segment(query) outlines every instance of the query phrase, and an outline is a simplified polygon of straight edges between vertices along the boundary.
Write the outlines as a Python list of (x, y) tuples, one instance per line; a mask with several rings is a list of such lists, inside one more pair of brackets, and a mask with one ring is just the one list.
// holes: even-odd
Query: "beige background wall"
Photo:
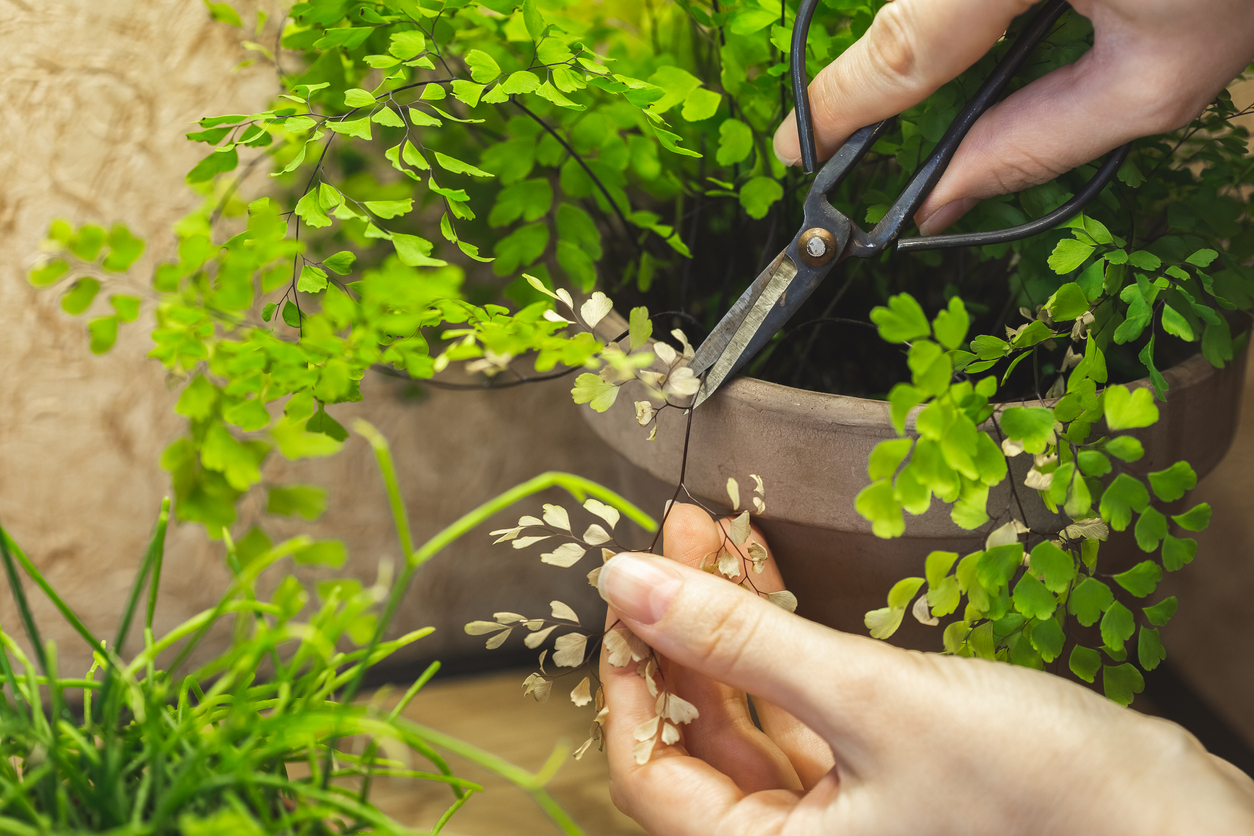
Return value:
[[(60, 313), (56, 293), (35, 291), (24, 282), (24, 269), (53, 216), (63, 216), (76, 223), (124, 221), (151, 244), (135, 275), (145, 277), (154, 258), (171, 248), (170, 224), (194, 205), (191, 194), (181, 187), (181, 173), (195, 161), (195, 151), (180, 136), (193, 119), (237, 101), (250, 108), (263, 105), (274, 82), (262, 71), (228, 74), (239, 53), (236, 33), (209, 20), (203, 4), (124, 2), (10, 2), (0, 4), (0, 105), (9, 116), (0, 125), (0, 246), (6, 256), (0, 281), (0, 518), (95, 629), (106, 629), (118, 610), (168, 482), (155, 460), (163, 444), (180, 430), (160, 365), (144, 359), (148, 341), (142, 326), (125, 329), (116, 349), (100, 359), (86, 349), (83, 324)], [(190, 527), (172, 536), (166, 621), (190, 615), (223, 581), (217, 556)], [(79, 643), (61, 640), (67, 670), (80, 666), (85, 657)], [(14, 632), (14, 613), (8, 593), (0, 595), (0, 624)], [(56, 623), (51, 609), (37, 592), (32, 598), (45, 623)]]

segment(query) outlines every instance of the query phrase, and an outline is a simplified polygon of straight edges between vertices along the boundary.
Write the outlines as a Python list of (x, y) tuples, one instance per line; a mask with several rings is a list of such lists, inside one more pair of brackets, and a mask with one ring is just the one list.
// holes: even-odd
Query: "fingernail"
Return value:
[(772, 140), (772, 150), (779, 161), (786, 166), (794, 166), (800, 163), (800, 150), (799, 141), (795, 135), (795, 131), (789, 128), (792, 116), (777, 130)]
[(789, 167), (798, 165), (800, 162), (800, 157), (798, 153), (795, 157), (792, 153), (786, 152), (781, 149), (777, 134), (776, 138), (773, 142), (772, 147), (774, 153), (777, 159), (784, 165)]
[(652, 624), (659, 620), (668, 608), (682, 581), (679, 575), (666, 565), (664, 559), (623, 552), (609, 559), (601, 568), (597, 584), (600, 595), (622, 616), (646, 624)]
[(955, 200), (943, 205), (918, 222), (918, 228), (921, 236), (925, 237), (939, 233), (955, 222), (978, 203), (978, 199), (969, 197)]
[(778, 160), (784, 165), (788, 167), (795, 166), (800, 163), (800, 156), (791, 156), (783, 152), (777, 147), (773, 146), (773, 151)]

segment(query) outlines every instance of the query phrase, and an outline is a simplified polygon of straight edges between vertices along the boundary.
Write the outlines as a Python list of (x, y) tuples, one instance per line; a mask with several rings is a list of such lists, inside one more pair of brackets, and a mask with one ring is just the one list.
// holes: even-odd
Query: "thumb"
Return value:
[[(1002, 35), (1015, 16), (1027, 10), (1035, 0), (897, 0), (881, 7), (865, 34), (815, 77), (809, 88), (813, 113), (813, 127), (821, 159), (830, 156), (855, 130), (907, 110), (979, 60)], [(789, 165), (800, 161), (800, 148), (794, 115), (790, 115), (779, 128), (773, 140), (776, 156)]]
[(910, 668), (912, 655), (870, 639), (843, 634), (793, 615), (744, 588), (705, 573), (656, 556), (627, 553), (614, 556), (602, 566), (597, 589), (632, 632), (669, 660), (774, 703), (790, 712), (827, 741), (839, 761), (853, 767), (869, 753), (861, 728), (878, 728), (886, 672), (893, 664)]

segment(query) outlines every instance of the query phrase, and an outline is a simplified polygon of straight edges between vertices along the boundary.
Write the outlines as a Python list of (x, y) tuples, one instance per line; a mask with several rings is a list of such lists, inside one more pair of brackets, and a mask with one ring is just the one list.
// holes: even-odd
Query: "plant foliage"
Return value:
[[(1090, 683), (1100, 673), (1107, 696), (1126, 705), (1144, 685), (1140, 670), (1153, 670), (1166, 656), (1157, 630), (1175, 610), (1175, 598), (1149, 603), (1165, 571), (1177, 571), (1193, 559), (1198, 542), (1180, 534), (1204, 529), (1211, 513), (1205, 502), (1181, 513), (1167, 510), (1197, 484), (1197, 476), (1187, 461), (1151, 473), (1136, 464), (1145, 452), (1137, 432), (1156, 424), (1166, 384), (1153, 363), (1153, 337), (1141, 355), (1151, 373), (1147, 386), (1109, 384), (1107, 353), (1137, 336), (1157, 315), (1165, 321), (1173, 303), (1183, 306), (1200, 326), (1188, 336), (1199, 342), (1209, 328), (1219, 330), (1231, 360), (1232, 339), (1207, 269), (1218, 258), (1213, 249), (1181, 252), (1175, 264), (1130, 248), (1095, 220), (1081, 215), (1069, 224), (1074, 236), (1059, 242), (1049, 263), (1061, 276), (1077, 278), (1060, 286), (1037, 310), (1022, 312), (1029, 321), (1000, 337), (977, 335), (966, 350), (967, 314), (958, 296), (928, 324), (920, 305), (909, 295), (895, 296), (871, 315), (885, 341), (906, 344), (911, 380), (894, 386), (888, 397), (899, 439), (881, 442), (870, 457), (870, 484), (857, 495), (856, 507), (882, 538), (902, 535), (906, 516), (925, 513), (935, 499), (950, 505), (953, 522), (964, 529), (991, 528), (985, 549), (965, 555), (935, 551), (926, 558), (925, 577), (902, 580), (889, 594), (888, 607), (866, 614), (873, 637), (891, 637), (907, 608), (926, 625), (954, 615), (944, 630), (945, 651), (1044, 668), (1070, 647), (1069, 670)], [(1064, 353), (1046, 397), (1011, 405), (994, 401), (1016, 365)], [(1111, 532), (1132, 531), (1145, 560), (1114, 574), (1099, 559), (1101, 544)], [(1132, 298), (1145, 306), (1144, 321), (1121, 315), (1114, 300)], [(1097, 648), (1088, 647), (1075, 629), (1099, 625)], [(1001, 488), (1004, 499), (990, 505), (990, 491)]]

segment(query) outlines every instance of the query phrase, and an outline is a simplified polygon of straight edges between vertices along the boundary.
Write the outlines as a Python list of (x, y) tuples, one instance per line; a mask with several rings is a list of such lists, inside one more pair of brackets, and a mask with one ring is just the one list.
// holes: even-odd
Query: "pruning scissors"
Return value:
[[(1063, 0), (1049, 0), (1026, 27), (1003, 59), (956, 118), (926, 161), (920, 166), (896, 201), (870, 232), (865, 232), (830, 204), (828, 196), (895, 121), (894, 117), (857, 130), (818, 173), (804, 202), (804, 222), (793, 240), (759, 275), (697, 350), (689, 366), (703, 381), (691, 408), (697, 407), (759, 352), (796, 312), (835, 265), (850, 257), (871, 258), (895, 244), (896, 251), (913, 251), (994, 244), (1025, 238), (1069, 219), (1106, 186), (1127, 156), (1131, 143), (1114, 150), (1095, 175), (1071, 200), (1039, 219), (1004, 230), (900, 239), (902, 229), (940, 178), (965, 135), (981, 114), (996, 100), (1035, 46), (1050, 30), (1069, 5)], [(804, 60), (808, 30), (818, 0), (801, 0), (793, 30), (791, 74), (803, 163), (808, 174), (817, 168), (817, 154), (812, 124)]]

